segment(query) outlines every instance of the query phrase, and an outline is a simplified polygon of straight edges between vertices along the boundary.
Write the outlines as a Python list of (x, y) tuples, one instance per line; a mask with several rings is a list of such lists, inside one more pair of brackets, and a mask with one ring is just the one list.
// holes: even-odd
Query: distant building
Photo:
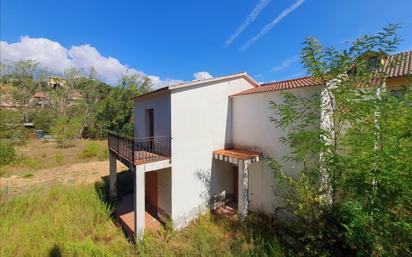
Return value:
[(63, 78), (57, 77), (49, 77), (47, 81), (47, 85), (52, 88), (54, 89), (62, 87), (64, 87), (66, 82)]

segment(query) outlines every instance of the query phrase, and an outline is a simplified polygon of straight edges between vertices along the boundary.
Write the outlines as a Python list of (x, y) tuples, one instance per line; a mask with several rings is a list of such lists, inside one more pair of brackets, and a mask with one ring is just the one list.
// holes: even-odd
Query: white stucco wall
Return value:
[(149, 95), (146, 97), (137, 98), (134, 102), (134, 137), (143, 137), (148, 136), (146, 133), (145, 110), (153, 108), (154, 112), (154, 136), (170, 136), (171, 132), (171, 111), (170, 94), (168, 90), (164, 92), (160, 92), (155, 95)]
[[(232, 138), (234, 146), (262, 152), (264, 156), (268, 156), (275, 157), (280, 160), (284, 156), (290, 152), (289, 148), (279, 142), (279, 137), (287, 135), (280, 128), (276, 128), (274, 124), (270, 122), (269, 117), (273, 117), (273, 111), (269, 106), (269, 100), (282, 101), (278, 92), (267, 92), (233, 97), (231, 98), (233, 110), (232, 117)], [(269, 215), (272, 214), (276, 207), (281, 204), (278, 198), (275, 197), (274, 192), (275, 182), (272, 171), (263, 160), (262, 162), (252, 164), (249, 173), (249, 208), (254, 211), (259, 211)], [(320, 87), (307, 87), (305, 88), (288, 90), (289, 93), (304, 95), (308, 96), (320, 91)], [(297, 174), (300, 169), (295, 163), (288, 163), (283, 161), (282, 165), (285, 170), (291, 174)]]
[(195, 217), (198, 212), (204, 209), (206, 200), (205, 192), (211, 192), (204, 180), (210, 179), (212, 167), (212, 151), (226, 147), (224, 143), (230, 143), (231, 139), (231, 112), (229, 102), (229, 96), (235, 93), (253, 87), (250, 83), (242, 78), (226, 81), (216, 82), (212, 85), (209, 83), (187, 88), (173, 89), (171, 95), (171, 104), (172, 108), (171, 112), (172, 156), (172, 213), (174, 222), (177, 227), (183, 226), (193, 218)]
[[(164, 169), (157, 171), (158, 177), (158, 206), (161, 210), (159, 213), (159, 217), (161, 217), (163, 221), (166, 221), (171, 215), (172, 202), (171, 201), (171, 168), (166, 168), (168, 169)], [(163, 215), (162, 211), (167, 215), (167, 216)]]

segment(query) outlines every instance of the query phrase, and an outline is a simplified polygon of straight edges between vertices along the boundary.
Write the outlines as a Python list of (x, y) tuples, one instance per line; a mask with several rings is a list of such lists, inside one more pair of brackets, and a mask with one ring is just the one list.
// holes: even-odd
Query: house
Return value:
[[(274, 126), (268, 118), (274, 115), (269, 106), (269, 101), (281, 101), (279, 91), (285, 90), (296, 95), (307, 96), (321, 92), (325, 86), (318, 80), (308, 77), (299, 78), (260, 85), (245, 72), (231, 75), (164, 87), (134, 98), (134, 117), (135, 125), (133, 138), (109, 134), (110, 164), (110, 192), (112, 197), (116, 198), (116, 159), (127, 165), (135, 173), (133, 204), (133, 213), (132, 229), (136, 238), (140, 238), (145, 228), (145, 209), (154, 209), (158, 219), (165, 221), (170, 218), (176, 228), (184, 227), (201, 213), (229, 203), (235, 206), (241, 219), (246, 219), (248, 211), (259, 212), (270, 215), (282, 204), (274, 194), (275, 183), (272, 171), (263, 160), (263, 156), (285, 156), (291, 149), (280, 143), (278, 139), (286, 134), (283, 130)], [(403, 58), (398, 67), (387, 67), (389, 76), (386, 85), (389, 91), (395, 91), (412, 81), (412, 52), (406, 52), (389, 58)], [(296, 163), (285, 161), (283, 166), (289, 174), (297, 174), (301, 168)]]
[(47, 80), (47, 85), (51, 88), (56, 89), (62, 87), (64, 87), (66, 82), (65, 79), (58, 77), (49, 77)]

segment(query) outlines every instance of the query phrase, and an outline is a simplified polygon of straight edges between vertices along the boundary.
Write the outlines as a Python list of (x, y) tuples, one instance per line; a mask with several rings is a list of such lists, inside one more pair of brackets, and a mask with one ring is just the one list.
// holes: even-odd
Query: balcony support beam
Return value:
[(134, 237), (136, 242), (137, 242), (143, 239), (144, 232), (145, 226), (145, 175), (144, 166), (140, 165), (136, 165), (138, 166), (134, 166), (135, 181), (134, 186), (134, 211), (135, 209), (134, 216), (134, 221), (135, 226), (134, 230), (135, 234)]
[(110, 150), (109, 157), (109, 168), (110, 172), (109, 179), (110, 199), (113, 203), (114, 202), (117, 200), (117, 159), (115, 155)]

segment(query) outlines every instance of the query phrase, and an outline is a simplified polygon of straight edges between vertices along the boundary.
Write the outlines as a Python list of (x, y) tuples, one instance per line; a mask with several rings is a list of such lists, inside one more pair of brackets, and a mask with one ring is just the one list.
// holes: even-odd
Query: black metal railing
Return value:
[(160, 136), (139, 138), (135, 138), (123, 135), (118, 134), (114, 132), (108, 132), (108, 145), (110, 150), (115, 154), (123, 158), (132, 163), (144, 163), (151, 162), (159, 160), (170, 159), (171, 151), (171, 136)]

